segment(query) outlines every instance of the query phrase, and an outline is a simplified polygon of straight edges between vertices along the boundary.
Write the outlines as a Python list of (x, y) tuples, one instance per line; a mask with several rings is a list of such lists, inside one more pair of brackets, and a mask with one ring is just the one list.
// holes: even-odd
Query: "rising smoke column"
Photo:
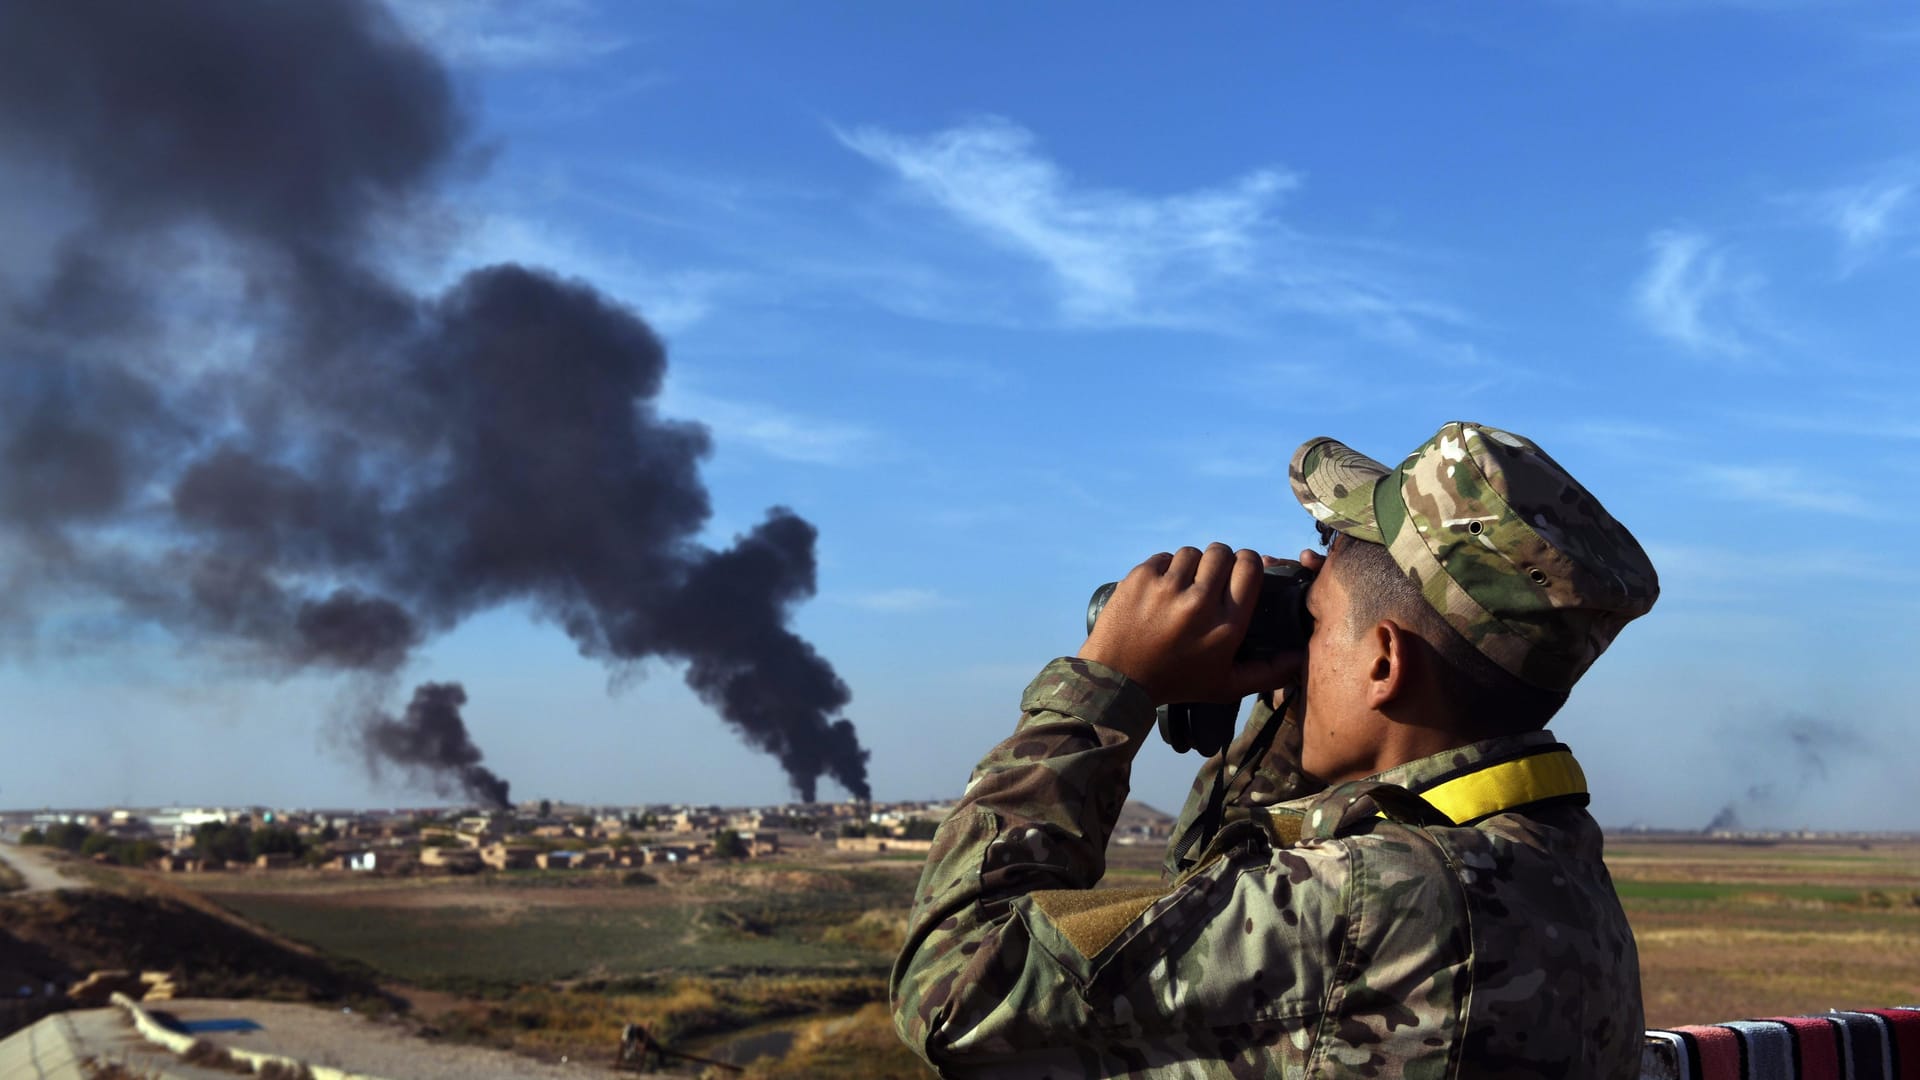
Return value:
[[(387, 272), (396, 238), (431, 234), (451, 219), (435, 195), (447, 175), (468, 165), (464, 122), (444, 68), (371, 3), (277, 4), (210, 0), (122, 5), (0, 3), (0, 233), (12, 240), (0, 258), (0, 616), (16, 643), (42, 636), (79, 602), (107, 597), (126, 626), (159, 624), (190, 646), (240, 653), (274, 675), (319, 668), (376, 680), (398, 671), (425, 639), (492, 605), (523, 601), (559, 625), (586, 654), (614, 664), (655, 656), (684, 661), (689, 685), (753, 746), (777, 756), (803, 799), (823, 775), (866, 798), (865, 753), (842, 712), (850, 693), (828, 663), (788, 628), (792, 606), (815, 591), (814, 527), (780, 506), (724, 551), (695, 542), (711, 511), (698, 466), (710, 447), (705, 428), (657, 415), (666, 351), (643, 319), (584, 283), (511, 263), (474, 270), (439, 296), (416, 295)], [(447, 753), (438, 763), (403, 762), (459, 780), (471, 741), (383, 737), (389, 717), (362, 724), (365, 745)]]
[(426, 683), (419, 685), (401, 717), (369, 716), (363, 722), (363, 742), (370, 768), (377, 773), (389, 764), (409, 770), (443, 796), (459, 793), (484, 806), (505, 811), (511, 807), (508, 783), (480, 764), (483, 755), (471, 740), (460, 712), (468, 697), (459, 683)]

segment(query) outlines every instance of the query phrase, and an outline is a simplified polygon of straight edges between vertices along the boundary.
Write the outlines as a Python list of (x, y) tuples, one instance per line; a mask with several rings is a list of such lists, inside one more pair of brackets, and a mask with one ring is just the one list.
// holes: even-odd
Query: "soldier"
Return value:
[[(1579, 484), (1531, 441), (1487, 426), (1453, 422), (1392, 470), (1327, 438), (1305, 443), (1291, 460), (1292, 487), (1331, 543), (1301, 561), (1319, 572), (1307, 599), (1315, 624), (1308, 650), (1264, 663), (1234, 662), (1260, 586), (1261, 557), (1217, 545), (1150, 557), (1123, 580), (1077, 657), (1052, 661), (1025, 691), (1018, 730), (986, 755), (930, 852), (891, 987), (897, 1028), (944, 1075), (1420, 1076), (1635, 1077), (1643, 1026), (1635, 945), (1607, 874), (1579, 765), (1544, 725), (1624, 623), (1650, 609), (1659, 587), (1639, 543)], [(1244, 733), (1203, 771), (1169, 852), (1169, 881), (1156, 887), (1096, 889), (1135, 753), (1153, 726), (1156, 703), (1227, 699), (1292, 686), (1291, 700), (1257, 707)]]

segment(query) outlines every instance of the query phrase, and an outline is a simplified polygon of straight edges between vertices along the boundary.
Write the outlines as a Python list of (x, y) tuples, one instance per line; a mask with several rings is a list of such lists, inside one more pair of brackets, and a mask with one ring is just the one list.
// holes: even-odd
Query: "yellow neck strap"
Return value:
[(1560, 749), (1512, 760), (1464, 775), (1419, 792), (1420, 796), (1455, 823), (1468, 822), (1517, 806), (1549, 798), (1588, 793), (1583, 770), (1568, 750)]

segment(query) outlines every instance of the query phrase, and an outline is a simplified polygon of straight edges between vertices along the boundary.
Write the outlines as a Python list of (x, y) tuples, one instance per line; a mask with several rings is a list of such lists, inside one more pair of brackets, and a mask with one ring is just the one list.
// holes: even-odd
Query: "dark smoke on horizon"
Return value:
[(1831, 781), (1831, 758), (1870, 756), (1879, 750), (1864, 732), (1804, 714), (1786, 713), (1764, 720), (1748, 718), (1726, 740), (1726, 744), (1743, 748), (1749, 757), (1745, 771), (1750, 782), (1741, 795), (1725, 803), (1701, 830), (1706, 833), (1740, 831), (1748, 821), (1793, 811), (1802, 793)]
[(369, 767), (377, 773), (390, 764), (406, 769), (442, 796), (462, 794), (475, 803), (495, 810), (510, 810), (509, 783), (480, 764), (483, 754), (472, 742), (460, 713), (468, 698), (460, 683), (428, 683), (416, 687), (413, 699), (399, 718), (374, 714), (362, 719), (361, 736)]
[[(583, 283), (512, 263), (473, 270), (440, 295), (418, 296), (389, 270), (403, 240), (428, 241), (454, 226), (438, 188), (474, 160), (456, 96), (444, 68), (371, 3), (277, 4), (208, 0), (196, 4), (0, 4), (0, 317), (0, 635), (29, 644), (57, 626), (162, 626), (185, 645), (247, 660), (273, 676), (318, 669), (372, 681), (401, 671), (420, 644), (482, 609), (519, 601), (561, 627), (586, 655), (620, 668), (650, 656), (685, 662), (687, 683), (755, 748), (777, 756), (800, 797), (811, 800), (822, 775), (867, 798), (866, 754), (842, 711), (851, 696), (828, 662), (788, 627), (792, 606), (815, 592), (815, 528), (782, 506), (721, 551), (695, 541), (711, 512), (699, 465), (710, 449), (705, 428), (657, 415), (666, 351), (642, 318)], [(369, 748), (435, 757), (395, 763), (461, 780), (479, 756), (463, 738), (367, 739)]]

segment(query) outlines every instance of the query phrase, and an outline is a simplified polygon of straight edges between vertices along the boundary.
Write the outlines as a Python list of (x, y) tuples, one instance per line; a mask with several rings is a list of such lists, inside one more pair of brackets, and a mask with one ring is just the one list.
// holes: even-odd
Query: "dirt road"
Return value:
[(4, 861), (20, 874), (25, 883), (25, 892), (42, 892), (70, 888), (85, 887), (82, 883), (71, 880), (61, 875), (55, 866), (39, 851), (31, 847), (23, 847), (8, 841), (0, 841), (0, 861)]

